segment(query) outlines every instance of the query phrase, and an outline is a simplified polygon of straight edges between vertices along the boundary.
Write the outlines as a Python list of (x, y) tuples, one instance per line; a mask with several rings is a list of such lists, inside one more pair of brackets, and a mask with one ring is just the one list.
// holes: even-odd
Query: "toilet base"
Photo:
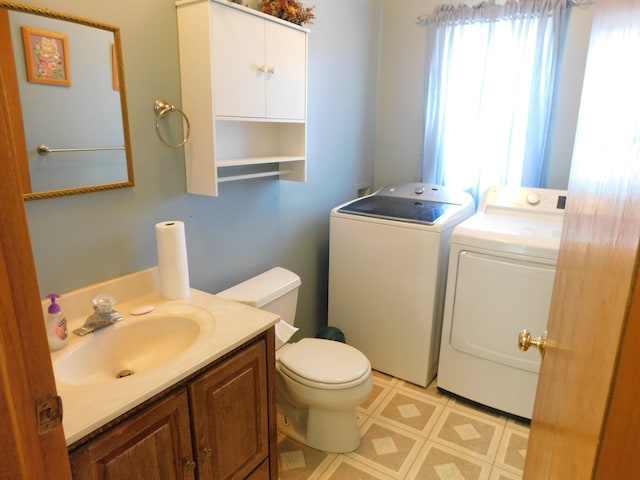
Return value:
[(278, 412), (277, 421), (278, 430), (282, 433), (299, 442), (321, 451), (333, 453), (345, 453), (350, 452), (358, 448), (361, 442), (361, 437), (357, 421), (356, 411), (346, 411), (342, 412), (334, 411), (329, 412), (310, 408), (305, 416), (306, 422), (295, 422)]
[(361, 440), (355, 409), (346, 411), (325, 411), (310, 407), (307, 422), (307, 433), (306, 437), (308, 445), (319, 450), (330, 452), (341, 453), (351, 452), (359, 447)]

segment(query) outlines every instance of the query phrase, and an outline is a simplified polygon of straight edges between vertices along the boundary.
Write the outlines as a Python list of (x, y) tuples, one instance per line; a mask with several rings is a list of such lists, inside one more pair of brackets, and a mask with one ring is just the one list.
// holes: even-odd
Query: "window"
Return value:
[(486, 2), (477, 7), (457, 6), (443, 6), (426, 19), (430, 57), (427, 62), (423, 180), (470, 192), (477, 199), (490, 185), (545, 186), (547, 148), (552, 123), (557, 64), (566, 25), (566, 0), (523, 0), (498, 6), (491, 2)]

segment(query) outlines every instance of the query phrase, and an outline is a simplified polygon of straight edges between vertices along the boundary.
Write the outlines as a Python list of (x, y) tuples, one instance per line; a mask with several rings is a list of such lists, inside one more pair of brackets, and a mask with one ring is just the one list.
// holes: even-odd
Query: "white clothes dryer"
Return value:
[(555, 274), (567, 192), (553, 189), (493, 187), (485, 193), (477, 213), (457, 226), (452, 235), (437, 383), (438, 388), (501, 411), (527, 419), (531, 418), (537, 385), (540, 357), (537, 351), (521, 352), (518, 347), (518, 332), (525, 327), (533, 333), (540, 336), (546, 328)]
[(436, 372), (444, 303), (444, 293), (451, 233), (456, 225), (476, 212), (473, 197), (463, 192), (455, 192), (440, 186), (421, 183), (407, 183), (383, 188), (374, 194), (354, 200), (333, 209), (330, 216), (329, 307), (329, 324), (343, 330), (347, 342), (365, 354), (375, 369), (425, 387), (434, 377)]

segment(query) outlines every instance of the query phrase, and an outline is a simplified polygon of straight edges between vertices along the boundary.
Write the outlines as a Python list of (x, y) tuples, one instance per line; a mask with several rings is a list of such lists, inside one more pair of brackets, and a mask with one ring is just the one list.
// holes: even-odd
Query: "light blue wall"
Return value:
[[(306, 337), (326, 322), (329, 209), (356, 196), (357, 189), (419, 179), (419, 159), (422, 146), (424, 32), (414, 23), (420, 13), (430, 11), (439, 0), (325, 0), (305, 3), (316, 6), (317, 21), (309, 27), (308, 180), (305, 184), (261, 179), (243, 183), (222, 184), (219, 198), (206, 198), (185, 194), (184, 158), (181, 150), (168, 150), (155, 136), (154, 99), (164, 98), (177, 105), (181, 104), (175, 7), (171, 0), (120, 1), (33, 0), (33, 4), (121, 26), (132, 140), (136, 187), (26, 203), (41, 293), (62, 292), (156, 265), (155, 222), (172, 219), (185, 221), (192, 286), (214, 293), (277, 264), (299, 273), (303, 283), (299, 302), (298, 326)], [(559, 189), (568, 174), (570, 154), (564, 153), (554, 168), (555, 181)], [(586, 48), (591, 13), (577, 15), (587, 34), (585, 39), (574, 35), (569, 43)], [(580, 47), (567, 70), (580, 81), (582, 60), (579, 56)], [(575, 90), (568, 119), (577, 112), (580, 85), (567, 84)], [(570, 132), (559, 137), (565, 151), (570, 153), (574, 138)]]
[(161, 97), (180, 106), (180, 83), (175, 5), (171, 0), (108, 1), (34, 0), (32, 4), (117, 25), (121, 28), (136, 185), (132, 188), (27, 202), (28, 219), (42, 297), (51, 291), (62, 292), (153, 266), (157, 263), (154, 224), (169, 219), (185, 221), (191, 286), (213, 293), (278, 264), (296, 271), (302, 278), (298, 315), (301, 336), (313, 335), (326, 321), (329, 209), (355, 196), (358, 184), (372, 183), (377, 86), (377, 50), (380, 0), (324, 0), (316, 3), (317, 20), (310, 27), (309, 47), (308, 116), (308, 181), (304, 184), (267, 179), (221, 185), (219, 198), (186, 195), (183, 150), (170, 150), (162, 145), (155, 134), (154, 100)]

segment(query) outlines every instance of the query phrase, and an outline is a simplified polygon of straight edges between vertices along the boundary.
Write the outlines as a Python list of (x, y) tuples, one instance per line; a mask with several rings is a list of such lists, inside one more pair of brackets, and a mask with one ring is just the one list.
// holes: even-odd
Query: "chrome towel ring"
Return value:
[[(166, 100), (159, 99), (154, 102), (154, 111), (156, 115), (156, 133), (163, 144), (170, 148), (178, 148), (184, 145), (188, 141), (190, 134), (190, 124), (187, 115), (181, 110), (173, 105), (169, 104)], [(169, 114), (174, 111), (178, 112), (183, 118), (186, 125), (186, 131), (183, 140), (179, 143), (174, 145), (169, 143), (165, 140), (160, 132), (160, 120)]]

